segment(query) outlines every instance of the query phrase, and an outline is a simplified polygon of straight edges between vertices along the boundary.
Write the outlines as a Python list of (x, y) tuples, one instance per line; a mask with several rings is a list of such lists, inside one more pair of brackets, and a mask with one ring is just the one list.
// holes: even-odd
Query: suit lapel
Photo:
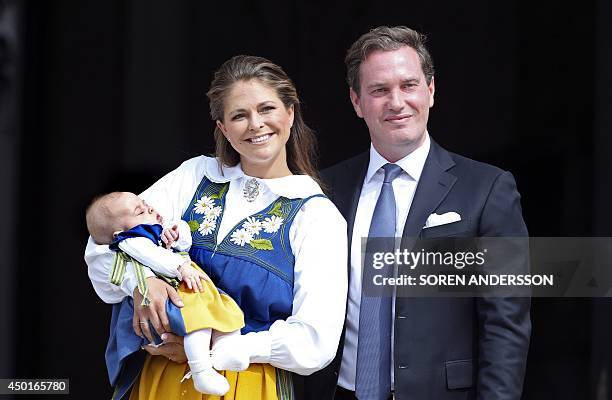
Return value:
[(438, 145), (432, 140), (430, 150), (423, 169), (405, 225), (403, 233), (403, 237), (414, 237), (418, 236), (428, 217), (438, 206), (447, 195), (458, 178), (446, 171), (455, 165), (448, 152)]
[(369, 162), (369, 151), (359, 156), (354, 163), (350, 163), (345, 166), (346, 169), (342, 175), (343, 182), (341, 184), (342, 189), (336, 191), (335, 199), (335, 203), (341, 213), (345, 218), (347, 222), (348, 233), (349, 275), (350, 277), (350, 260), (352, 236), (356, 213), (360, 195), (367, 170)]

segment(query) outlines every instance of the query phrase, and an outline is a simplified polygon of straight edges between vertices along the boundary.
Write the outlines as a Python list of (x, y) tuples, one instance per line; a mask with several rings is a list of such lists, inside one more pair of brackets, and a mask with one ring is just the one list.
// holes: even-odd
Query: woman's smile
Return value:
[(266, 134), (260, 135), (246, 139), (246, 141), (254, 145), (260, 145), (268, 143), (274, 133), (270, 133)]

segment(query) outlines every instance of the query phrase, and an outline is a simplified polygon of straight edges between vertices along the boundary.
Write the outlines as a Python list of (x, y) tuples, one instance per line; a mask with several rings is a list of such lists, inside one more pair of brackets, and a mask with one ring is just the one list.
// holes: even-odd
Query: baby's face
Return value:
[(109, 208), (113, 211), (113, 214), (122, 230), (126, 230), (141, 224), (162, 224), (163, 220), (160, 214), (156, 211), (143, 200), (134, 194), (129, 192), (123, 192), (108, 204)]

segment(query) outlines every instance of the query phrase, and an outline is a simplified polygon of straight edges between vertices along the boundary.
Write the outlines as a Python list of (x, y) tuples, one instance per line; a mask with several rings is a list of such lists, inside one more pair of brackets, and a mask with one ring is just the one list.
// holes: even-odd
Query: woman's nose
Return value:
[(260, 115), (255, 115), (250, 118), (249, 123), (249, 130), (252, 131), (257, 131), (262, 128), (263, 128), (264, 122), (263, 124), (263, 120)]

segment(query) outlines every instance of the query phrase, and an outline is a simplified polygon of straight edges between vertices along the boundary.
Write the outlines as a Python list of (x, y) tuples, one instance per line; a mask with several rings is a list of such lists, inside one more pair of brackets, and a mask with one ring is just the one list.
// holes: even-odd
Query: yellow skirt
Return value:
[[(181, 316), (184, 325), (186, 334), (202, 329), (209, 328), (223, 332), (231, 332), (240, 329), (244, 326), (244, 317), (242, 311), (231, 297), (225, 294), (220, 294), (218, 290), (213, 283), (207, 280), (202, 280), (203, 292), (198, 292), (191, 290), (182, 282), (178, 288), (178, 292), (185, 306), (179, 309)], [(193, 261), (191, 265), (196, 268), (201, 270)]]
[(188, 365), (175, 363), (162, 356), (154, 356), (148, 355), (141, 373), (130, 394), (129, 400), (172, 400), (176, 399), (195, 400), (277, 400), (276, 381), (276, 375), (275, 368), (268, 364), (251, 364), (247, 370), (239, 372), (224, 371), (219, 372), (225, 376), (230, 385), (230, 389), (226, 395), (222, 396), (206, 395), (195, 390), (191, 378), (181, 382), (181, 378), (188, 372)]

